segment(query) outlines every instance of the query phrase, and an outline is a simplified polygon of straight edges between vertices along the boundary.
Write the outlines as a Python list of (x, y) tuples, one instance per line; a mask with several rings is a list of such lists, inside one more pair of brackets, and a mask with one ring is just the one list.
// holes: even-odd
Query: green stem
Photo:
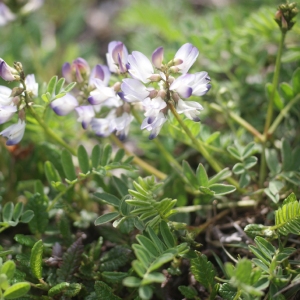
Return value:
[[(183, 174), (183, 171), (181, 166), (178, 162), (165, 148), (160, 142), (157, 138), (152, 140), (154, 142), (161, 153), (171, 166), (181, 175)], [(134, 108), (132, 106), (131, 111), (132, 114), (140, 125), (142, 122), (140, 117)]]
[(26, 106), (29, 111), (33, 117), (39, 124), (49, 136), (53, 139), (60, 145), (69, 150), (72, 155), (77, 156), (76, 150), (71, 146), (68, 144), (60, 137), (53, 131), (50, 129), (49, 125), (46, 124), (41, 117), (37, 114), (33, 108), (29, 103), (30, 102), (30, 98), (26, 90), (26, 85), (24, 81), (25, 80), (21, 80), (21, 84), (22, 84), (25, 91), (25, 98)]
[(242, 207), (253, 207), (257, 205), (257, 201), (249, 199), (250, 200), (246, 200), (235, 202), (229, 202), (219, 203), (215, 205), (197, 205), (181, 207), (177, 207), (176, 210), (178, 212), (182, 213), (182, 212), (186, 213), (193, 212), (197, 211), (210, 210), (214, 208), (221, 209), (227, 208)]
[(158, 178), (162, 180), (166, 179), (167, 177), (167, 175), (153, 167), (138, 157), (128, 150), (118, 138), (113, 134), (110, 137), (113, 142), (120, 148), (124, 149), (126, 154), (129, 156), (133, 156), (133, 162), (138, 165), (147, 172), (154, 175)]
[[(228, 110), (228, 115), (235, 121), (243, 127), (248, 131), (255, 137), (259, 139), (259, 141), (263, 142), (264, 140), (264, 136), (259, 132), (250, 124), (242, 118), (233, 112), (229, 111)], [(215, 103), (211, 103), (209, 106), (209, 107), (218, 112), (223, 113), (223, 111), (222, 107)]]
[[(48, 205), (47, 212), (48, 212), (52, 209), (61, 197), (75, 185), (73, 184), (72, 184), (68, 186), (65, 190), (61, 192), (54, 198), (49, 206)], [(76, 181), (76, 183), (78, 182), (80, 181)]]
[(272, 85), (272, 90), (268, 106), (266, 120), (264, 130), (264, 139), (263, 143), (261, 160), (259, 176), (259, 186), (263, 188), (266, 175), (267, 171), (266, 160), (265, 152), (266, 148), (266, 142), (270, 136), (268, 135), (269, 131), (269, 128), (273, 118), (274, 102), (275, 95), (276, 93), (279, 80), (280, 69), (281, 65), (281, 58), (283, 50), (285, 37), (286, 34), (283, 31), (281, 34), (281, 38), (277, 55), (276, 60), (275, 68)]
[(291, 100), (280, 112), (280, 113), (276, 118), (270, 127), (268, 131), (268, 136), (272, 135), (275, 131), (283, 119), (287, 114), (292, 107), (300, 100), (300, 94), (299, 94)]
[[(174, 116), (175, 117), (182, 128), (184, 130), (191, 140), (196, 148), (203, 156), (211, 166), (216, 172), (220, 172), (223, 168), (216, 160), (216, 159), (210, 156), (210, 155), (205, 148), (202, 142), (194, 136), (190, 130), (180, 117), (174, 106), (171, 102), (168, 102), (168, 107), (172, 112)], [(228, 178), (227, 180), (237, 188), (239, 188), (239, 184), (232, 178)]]
[(285, 34), (286, 33), (282, 32), (278, 51), (276, 59), (275, 70), (273, 78), (272, 86), (272, 90), (268, 105), (267, 114), (264, 131), (265, 140), (267, 140), (268, 136), (268, 131), (273, 118), (274, 102), (275, 95), (277, 88), (279, 80), (280, 69), (281, 65), (281, 58), (283, 50), (284, 42), (285, 38)]

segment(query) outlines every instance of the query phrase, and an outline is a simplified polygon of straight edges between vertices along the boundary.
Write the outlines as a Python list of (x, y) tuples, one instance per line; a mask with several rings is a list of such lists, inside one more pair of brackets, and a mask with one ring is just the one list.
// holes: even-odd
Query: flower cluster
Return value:
[[(6, 145), (13, 145), (19, 143), (23, 137), (25, 130), (25, 109), (26, 105), (25, 94), (32, 99), (38, 95), (38, 85), (35, 80), (35, 76), (32, 74), (25, 77), (24, 81), (24, 86), (17, 87), (11, 89), (5, 86), (0, 86), (0, 124), (6, 123), (7, 121), (11, 120), (16, 112), (18, 115), (18, 122), (8, 127), (0, 132), (0, 135), (7, 137)], [(0, 77), (7, 81), (20, 81), (20, 73), (17, 68), (20, 67), (17, 62), (16, 68), (10, 67), (5, 61), (0, 58)]]
[[(188, 118), (198, 122), (200, 111), (204, 108), (196, 101), (185, 101), (191, 96), (202, 96), (211, 88), (210, 79), (206, 71), (193, 74), (188, 74), (189, 70), (196, 60), (199, 53), (196, 47), (188, 43), (183, 45), (177, 52), (171, 61), (164, 63), (164, 52), (162, 47), (157, 48), (153, 53), (151, 62), (142, 52), (134, 51), (129, 55), (125, 45), (119, 41), (113, 41), (108, 45), (107, 62), (108, 66), (96, 65), (91, 71), (87, 62), (82, 58), (77, 58), (71, 63), (65, 63), (61, 71), (67, 82), (76, 81), (80, 90), (79, 102), (73, 95), (69, 94), (52, 102), (51, 106), (58, 115), (65, 115), (73, 110), (77, 111), (79, 121), (85, 130), (90, 125), (96, 134), (100, 136), (107, 136), (114, 132), (118, 135), (120, 139), (124, 139), (128, 132), (130, 123), (134, 119), (131, 114), (132, 106), (137, 104), (144, 109), (145, 118), (141, 125), (141, 129), (145, 129), (150, 132), (150, 139), (155, 138), (166, 121), (170, 105), (174, 106), (179, 114), (183, 113)], [(112, 72), (123, 77), (122, 81), (109, 85)], [(102, 117), (105, 111), (107, 116)], [(181, 75), (176, 78), (176, 74)]]

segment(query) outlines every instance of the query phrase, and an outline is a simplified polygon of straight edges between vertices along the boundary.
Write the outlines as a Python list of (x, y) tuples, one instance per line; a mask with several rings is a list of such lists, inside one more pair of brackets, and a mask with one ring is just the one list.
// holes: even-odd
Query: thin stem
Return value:
[(292, 107), (300, 100), (300, 94), (299, 94), (291, 100), (280, 112), (279, 114), (274, 121), (270, 127), (268, 131), (268, 136), (272, 135), (275, 131), (283, 119), (287, 114)]
[(246, 200), (234, 202), (229, 202), (219, 203), (216, 205), (197, 205), (181, 207), (177, 207), (176, 210), (178, 212), (182, 213), (182, 212), (186, 213), (193, 212), (197, 211), (210, 210), (214, 208), (221, 209), (227, 208), (242, 207), (253, 207), (257, 205), (257, 201), (253, 200), (249, 199), (251, 200)]
[(28, 109), (33, 117), (39, 124), (49, 136), (53, 139), (59, 144), (71, 152), (72, 155), (77, 156), (76, 150), (71, 146), (68, 144), (53, 131), (50, 128), (40, 117), (29, 103), (30, 102), (30, 98), (26, 90), (26, 85), (24, 81), (25, 80), (21, 80), (21, 84), (22, 84), (25, 91), (25, 100), (27, 109)]
[(280, 69), (281, 65), (281, 58), (283, 50), (284, 43), (285, 37), (286, 36), (284, 32), (282, 32), (278, 51), (276, 59), (275, 70), (273, 78), (271, 95), (269, 101), (268, 107), (267, 114), (264, 131), (264, 135), (267, 140), (268, 136), (268, 131), (273, 118), (274, 102), (275, 95), (277, 88), (279, 80)]
[[(168, 102), (168, 106), (169, 108), (172, 112), (174, 116), (175, 117), (182, 128), (184, 130), (191, 140), (196, 148), (203, 156), (208, 162), (211, 166), (216, 172), (220, 172), (223, 168), (217, 161), (216, 159), (210, 156), (210, 155), (205, 148), (202, 142), (194, 136), (190, 130), (187, 126), (183, 121), (177, 112), (174, 106), (171, 102)], [(239, 188), (239, 184), (232, 178), (228, 178), (227, 180), (237, 188)]]
[(283, 31), (281, 34), (281, 38), (277, 55), (276, 60), (274, 76), (273, 75), (272, 90), (271, 95), (269, 101), (264, 131), (263, 137), (264, 135), (264, 140), (262, 150), (261, 162), (260, 166), (259, 179), (259, 187), (263, 187), (266, 176), (267, 171), (266, 160), (265, 149), (266, 151), (266, 142), (270, 136), (268, 134), (269, 132), (269, 128), (273, 118), (274, 102), (275, 95), (277, 88), (279, 80), (280, 69), (281, 65), (281, 58), (283, 50), (284, 42), (286, 34)]
[(113, 141), (119, 148), (123, 148), (128, 156), (133, 156), (133, 162), (138, 165), (147, 172), (154, 175), (158, 178), (162, 180), (166, 179), (167, 177), (167, 175), (153, 167), (138, 157), (126, 148), (122, 142), (114, 135), (112, 134), (110, 137)]
[[(153, 141), (156, 145), (159, 150), (164, 157), (169, 163), (178, 173), (182, 175), (183, 173), (182, 167), (181, 166), (178, 162), (165, 148), (160, 142), (157, 138), (155, 139), (153, 139)], [(142, 123), (141, 119), (135, 109), (132, 106), (131, 111), (132, 114), (140, 125)]]
[[(265, 138), (264, 137), (261, 133), (256, 130), (252, 125), (236, 114), (234, 112), (228, 111), (228, 115), (235, 121), (243, 127), (248, 131), (255, 137), (259, 139), (259, 141), (263, 142)], [(219, 112), (222, 113), (223, 111), (222, 107), (215, 103), (212, 103), (208, 106), (214, 110)]]

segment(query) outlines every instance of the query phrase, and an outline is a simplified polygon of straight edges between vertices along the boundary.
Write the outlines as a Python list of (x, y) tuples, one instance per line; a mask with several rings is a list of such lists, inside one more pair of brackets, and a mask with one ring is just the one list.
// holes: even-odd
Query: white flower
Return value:
[(14, 106), (4, 106), (0, 105), (0, 124), (2, 124), (8, 121), (12, 118), (14, 114), (17, 110), (18, 109)]
[(0, 135), (4, 135), (3, 136), (8, 138), (6, 145), (11, 146), (9, 145), (14, 145), (20, 142), (23, 137), (25, 130), (25, 122), (19, 119), (17, 124), (14, 124), (5, 129), (1, 132), (0, 131)]
[(176, 109), (179, 114), (184, 113), (184, 115), (188, 118), (197, 122), (200, 121), (199, 115), (201, 110), (203, 110), (203, 108), (198, 102), (190, 101), (184, 101), (181, 99), (179, 99), (177, 105)]
[(66, 94), (66, 95), (51, 102), (50, 107), (51, 105), (51, 107), (57, 115), (63, 116), (66, 115), (72, 111), (78, 106), (78, 102), (75, 97), (70, 94)]
[(4, 26), (5, 25), (9, 22), (14, 20), (15, 18), (15, 16), (10, 10), (4, 3), (0, 2), (0, 26)]
[(127, 66), (126, 68), (128, 53), (126, 46), (121, 42), (119, 41), (113, 41), (109, 43), (108, 48), (108, 53), (106, 54), (107, 62), (110, 71), (116, 73), (120, 72), (124, 74), (127, 70)]
[(109, 82), (111, 74), (107, 66), (98, 64), (92, 69), (91, 74), (89, 80), (89, 86), (94, 87), (94, 79), (97, 78), (101, 80), (105, 86), (107, 86)]
[(10, 96), (12, 92), (13, 91), (9, 88), (4, 86), (0, 86), (0, 105), (6, 106), (11, 104), (13, 98), (11, 97)]
[(186, 98), (190, 97), (191, 95), (200, 96), (206, 94), (209, 90), (211, 86), (209, 83), (210, 79), (207, 73), (208, 72), (197, 72), (199, 73), (191, 74), (185, 74), (180, 76), (176, 79), (173, 82), (170, 87), (170, 90), (175, 90), (181, 97)]
[(134, 102), (141, 101), (149, 96), (150, 92), (146, 86), (138, 80), (136, 79), (126, 78), (128, 79), (123, 79), (123, 81), (121, 85), (121, 88), (124, 94), (123, 99), (128, 102)]
[(35, 76), (34, 74), (30, 74), (26, 76), (25, 80), (26, 88), (27, 92), (31, 93), (34, 97), (38, 96), (38, 84), (35, 80)]
[(197, 58), (199, 53), (198, 49), (191, 44), (190, 43), (186, 43), (179, 49), (175, 55), (174, 59), (175, 63), (176, 61), (180, 61), (181, 63), (175, 66), (180, 70), (180, 72), (184, 74), (187, 73), (191, 66), (193, 65)]
[(101, 79), (95, 78), (93, 81), (96, 87), (96, 89), (92, 91), (91, 92), (89, 97), (88, 98), (89, 103), (93, 105), (96, 105), (101, 104), (105, 101), (111, 98), (116, 98), (116, 94), (115, 90), (111, 87), (107, 87)]
[(165, 115), (161, 112), (159, 112), (157, 116), (156, 116), (154, 120), (150, 120), (153, 121), (149, 123), (149, 118), (144, 119), (143, 123), (142, 121), (141, 129), (145, 129), (151, 132), (150, 133), (149, 139), (151, 140), (155, 138), (159, 133), (163, 125), (166, 121), (166, 119)]
[(93, 107), (89, 105), (86, 106), (80, 106), (75, 108), (76, 111), (78, 115), (78, 117), (77, 121), (82, 123), (82, 127), (86, 130), (91, 121), (94, 117), (95, 116), (95, 112)]
[(153, 67), (151, 63), (147, 57), (142, 53), (137, 51), (133, 51), (131, 55), (128, 56), (128, 59), (129, 67), (128, 71), (132, 77), (141, 81), (144, 83), (146, 83), (150, 82), (150, 78), (152, 74), (153, 76), (154, 71)]

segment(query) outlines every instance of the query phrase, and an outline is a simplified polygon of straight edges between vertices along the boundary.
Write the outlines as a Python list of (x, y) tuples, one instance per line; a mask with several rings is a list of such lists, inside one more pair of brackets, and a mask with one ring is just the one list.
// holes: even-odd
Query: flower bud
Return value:
[(162, 65), (163, 57), (164, 52), (163, 47), (160, 47), (155, 50), (154, 51), (152, 55), (152, 62), (154, 66), (158, 69), (160, 69)]
[(158, 74), (153, 74), (149, 77), (150, 81), (155, 82), (159, 82), (161, 80), (161, 76)]
[(81, 83), (86, 79), (90, 72), (90, 68), (88, 64), (84, 59), (79, 57), (72, 62), (72, 64), (68, 63), (65, 63), (62, 68), (62, 74), (68, 82), (77, 81), (75, 82)]
[(166, 91), (165, 90), (161, 90), (159, 91), (158, 92), (158, 97), (163, 98), (161, 99), (165, 99), (166, 95)]
[(26, 117), (25, 110), (23, 109), (19, 111), (18, 115), (20, 120), (25, 121)]
[(0, 58), (0, 77), (7, 81), (14, 81), (16, 80), (16, 76), (14, 76), (17, 72), (18, 71), (14, 69), (9, 66), (4, 60)]
[(151, 99), (156, 98), (158, 94), (158, 91), (156, 90), (151, 90), (149, 96)]
[(114, 91), (119, 92), (121, 89), (121, 82), (116, 82), (113, 86)]
[(10, 97), (13, 97), (18, 96), (23, 93), (24, 89), (25, 88), (18, 87), (14, 87), (12, 90)]
[(178, 73), (179, 72), (179, 68), (175, 66), (172, 67), (168, 70), (172, 73)]

